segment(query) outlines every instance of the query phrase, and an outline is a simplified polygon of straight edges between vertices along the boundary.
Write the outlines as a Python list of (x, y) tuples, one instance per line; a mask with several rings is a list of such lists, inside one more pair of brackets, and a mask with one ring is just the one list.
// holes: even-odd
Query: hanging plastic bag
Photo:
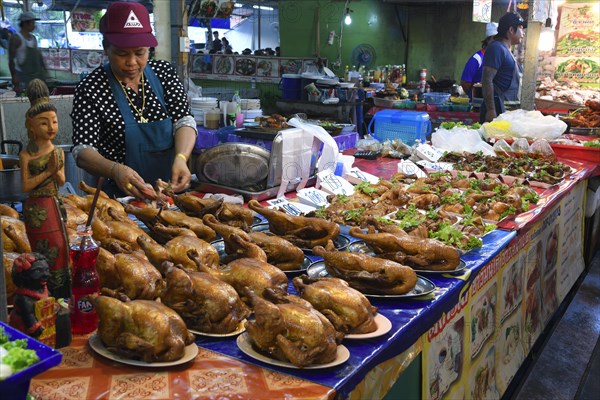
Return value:
[(556, 162), (556, 155), (554, 151), (546, 139), (536, 139), (530, 146), (530, 154), (545, 159), (549, 159)]
[(505, 157), (510, 157), (513, 151), (510, 145), (503, 139), (497, 141), (493, 146), (494, 151), (497, 155)]
[(529, 144), (526, 138), (519, 138), (515, 140), (511, 146), (513, 153), (517, 154), (528, 154), (529, 152)]

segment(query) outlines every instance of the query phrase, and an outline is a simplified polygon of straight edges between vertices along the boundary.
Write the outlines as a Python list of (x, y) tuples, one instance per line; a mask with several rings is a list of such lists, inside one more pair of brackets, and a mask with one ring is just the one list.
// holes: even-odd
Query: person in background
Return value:
[(229, 43), (228, 39), (224, 37), (221, 39), (223, 55), (224, 54), (233, 54), (232, 47)]
[(48, 77), (48, 73), (41, 53), (38, 46), (36, 37), (32, 33), (36, 28), (35, 21), (40, 20), (31, 11), (25, 11), (19, 17), (19, 31), (10, 38), (9, 47), (9, 68), (11, 75), (13, 85), (17, 94), (20, 94), (27, 86), (30, 81), (36, 78), (40, 79), (44, 82)]
[(69, 267), (69, 250), (66, 226), (66, 212), (59, 196), (59, 187), (65, 184), (64, 151), (54, 146), (53, 141), (58, 132), (57, 108), (50, 101), (48, 88), (44, 82), (38, 79), (32, 79), (27, 88), (27, 94), (31, 105), (26, 114), (25, 124), (29, 141), (19, 155), (21, 174), (22, 190), (29, 194), (23, 206), (23, 214), (27, 235), (33, 251), (44, 254), (50, 267), (50, 276), (48, 280), (48, 289), (54, 298), (70, 298), (71, 290)]
[(518, 13), (508, 13), (499, 19), (498, 28), (498, 34), (494, 37), (494, 41), (489, 44), (484, 55), (483, 62), (482, 80), (483, 102), (480, 109), (480, 123), (489, 122), (505, 111), (504, 101), (514, 101), (519, 99), (519, 91), (521, 75), (521, 70), (511, 51), (511, 46), (518, 44), (522, 41), (527, 24)]
[(486, 36), (482, 42), (482, 48), (472, 55), (466, 63), (462, 73), (460, 85), (464, 91), (468, 95), (471, 100), (472, 96), (472, 91), (473, 85), (481, 81), (482, 71), (483, 57), (485, 53), (485, 50), (491, 41), (493, 41), (493, 37), (497, 34), (497, 30), (498, 24), (491, 22), (486, 25)]
[(214, 52), (219, 52), (223, 50), (223, 45), (221, 39), (219, 39), (219, 32), (214, 30), (213, 35), (212, 50), (214, 50)]
[(147, 186), (155, 184), (158, 179), (169, 181), (174, 191), (179, 192), (189, 187), (191, 175), (187, 162), (196, 141), (196, 123), (192, 115), (185, 90), (173, 66), (165, 60), (149, 60), (150, 48), (159, 45), (153, 34), (148, 11), (142, 4), (131, 2), (112, 2), (100, 22), (100, 31), (103, 35), (103, 46), (109, 62), (93, 71), (76, 86), (71, 116), (73, 121), (73, 155), (78, 166), (94, 175), (109, 178), (108, 183), (102, 187), (109, 195), (124, 196), (134, 196), (141, 199), (153, 199), (157, 194)]

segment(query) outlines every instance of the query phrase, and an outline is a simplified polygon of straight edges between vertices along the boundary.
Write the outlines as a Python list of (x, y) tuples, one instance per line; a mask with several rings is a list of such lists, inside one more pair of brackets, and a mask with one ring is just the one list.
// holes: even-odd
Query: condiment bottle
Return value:
[(77, 229), (77, 236), (70, 246), (70, 255), (72, 266), (72, 296), (70, 302), (70, 309), (71, 331), (74, 334), (86, 334), (92, 332), (97, 329), (98, 319), (95, 308), (94, 303), (95, 298), (99, 293), (100, 286), (99, 279), (96, 269), (96, 262), (99, 252), (98, 244), (94, 240), (92, 236), (92, 230), (90, 226), (80, 225)]

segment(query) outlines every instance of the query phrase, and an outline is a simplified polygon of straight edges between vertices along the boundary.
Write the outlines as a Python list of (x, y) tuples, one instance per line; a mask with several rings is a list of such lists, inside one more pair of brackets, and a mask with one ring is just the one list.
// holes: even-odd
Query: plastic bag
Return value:
[(194, 98), (202, 97), (202, 88), (201, 86), (197, 86), (192, 80), (193, 79), (188, 78), (188, 97), (190, 100)]
[(518, 154), (528, 154), (530, 149), (529, 148), (529, 144), (526, 138), (520, 138), (515, 140), (511, 146), (513, 153)]
[(512, 153), (512, 149), (510, 145), (503, 139), (502, 139), (498, 141), (493, 145), (494, 152), (498, 155), (506, 157), (510, 157)]
[(510, 122), (510, 129), (516, 137), (520, 137), (534, 139), (541, 138), (549, 140), (556, 138), (566, 131), (567, 127), (566, 123), (556, 117), (548, 115), (544, 115), (539, 111), (528, 111), (519, 109), (517, 110), (509, 111), (502, 114), (497, 117), (498, 120)]
[(382, 149), (382, 143), (380, 142), (376, 139), (369, 135), (366, 135), (364, 139), (359, 140), (356, 145), (357, 152), (358, 151), (378, 151)]
[(495, 155), (492, 146), (484, 141), (477, 130), (460, 127), (455, 127), (450, 130), (439, 128), (434, 132), (433, 132), (431, 141), (433, 146), (443, 151), (463, 153), (463, 152), (474, 153), (481, 150), (486, 155)]
[(411, 148), (399, 139), (395, 139), (393, 140), (387, 140), (383, 142), (382, 149), (382, 157), (400, 158), (404, 158), (412, 154)]
[(546, 139), (536, 139), (530, 146), (530, 154), (535, 155), (539, 155), (540, 158), (549, 159), (556, 162), (556, 155), (554, 151)]

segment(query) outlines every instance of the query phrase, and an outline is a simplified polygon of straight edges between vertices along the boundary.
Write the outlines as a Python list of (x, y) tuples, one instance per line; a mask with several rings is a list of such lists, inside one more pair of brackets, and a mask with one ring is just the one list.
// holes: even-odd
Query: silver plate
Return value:
[[(332, 241), (336, 250), (340, 251), (346, 249), (350, 244), (350, 239), (344, 235), (341, 234)], [(262, 223), (260, 224), (254, 225), (251, 227), (252, 231), (262, 232), (267, 233), (271, 233), (269, 229), (269, 223)], [(312, 249), (301, 248), (304, 252), (312, 254)]]
[[(417, 282), (414, 289), (405, 294), (397, 295), (389, 295), (377, 294), (363, 293), (365, 296), (375, 298), (409, 298), (423, 296), (433, 292), (436, 288), (435, 284), (428, 279), (417, 275)], [(314, 278), (330, 277), (330, 275), (326, 269), (324, 261), (317, 261), (309, 266), (307, 270), (307, 275)]]
[(212, 182), (218, 184), (233, 187), (248, 187), (265, 183), (269, 172), (269, 166), (270, 152), (262, 147), (254, 145), (242, 143), (224, 143), (209, 149), (200, 155), (196, 161), (195, 172), (199, 180)]
[[(291, 276), (295, 276), (300, 274), (306, 272), (307, 268), (312, 264), (312, 260), (305, 256), (303, 262), (299, 269), (295, 270), (281, 270), (287, 275)], [(218, 252), (221, 259), (226, 256), (224, 241), (222, 239), (211, 242), (211, 244)]]
[[(376, 256), (375, 252), (362, 240), (351, 243), (347, 248), (347, 251), (351, 252), (364, 254), (372, 256)], [(426, 270), (412, 268), (415, 272), (435, 275), (450, 274), (457, 273), (463, 271), (466, 267), (466, 261), (460, 260), (459, 265), (455, 269), (451, 270), (442, 271)]]

